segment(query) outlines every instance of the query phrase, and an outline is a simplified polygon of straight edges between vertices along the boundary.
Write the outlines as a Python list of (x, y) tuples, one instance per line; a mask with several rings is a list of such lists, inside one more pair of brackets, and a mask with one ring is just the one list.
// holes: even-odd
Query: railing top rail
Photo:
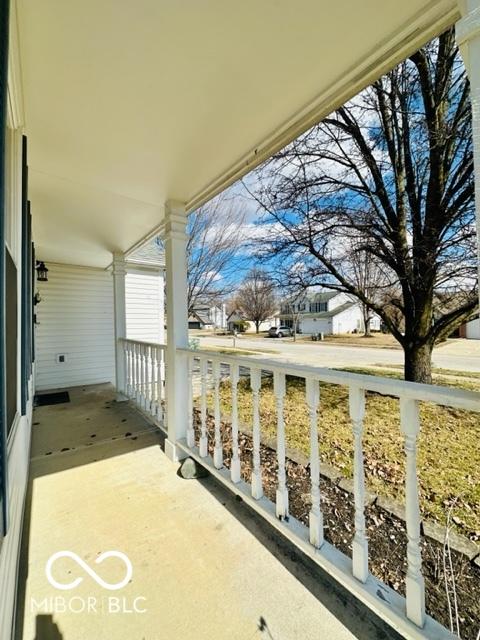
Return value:
[(133, 339), (123, 338), (118, 338), (119, 341), (124, 343), (137, 344), (154, 347), (159, 347), (163, 349), (166, 349), (166, 344), (162, 343), (150, 342)]
[(313, 378), (323, 382), (347, 386), (353, 386), (385, 395), (431, 402), (440, 405), (480, 412), (480, 392), (435, 385), (428, 385), (383, 377), (336, 370), (308, 365), (301, 365), (260, 358), (256, 356), (241, 356), (224, 354), (219, 352), (177, 348), (177, 352), (189, 355), (227, 364), (236, 364), (249, 368), (280, 372), (289, 375), (306, 378)]

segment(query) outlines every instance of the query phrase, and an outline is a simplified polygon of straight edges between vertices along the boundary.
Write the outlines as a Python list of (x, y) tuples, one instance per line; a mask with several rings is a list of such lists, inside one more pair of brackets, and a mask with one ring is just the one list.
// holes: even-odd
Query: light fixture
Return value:
[(37, 261), (36, 263), (37, 277), (37, 281), (46, 282), (48, 281), (48, 269), (43, 261)]

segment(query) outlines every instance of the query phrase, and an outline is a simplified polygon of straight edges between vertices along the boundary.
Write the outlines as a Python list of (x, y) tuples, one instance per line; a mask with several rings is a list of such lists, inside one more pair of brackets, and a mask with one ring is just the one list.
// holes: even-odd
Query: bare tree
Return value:
[(188, 307), (190, 313), (198, 305), (212, 305), (217, 303), (230, 293), (243, 263), (242, 254), (243, 236), (246, 214), (244, 206), (240, 200), (225, 192), (189, 215), (187, 252), (188, 288)]
[[(378, 260), (363, 248), (366, 241), (359, 238), (352, 245), (347, 258), (348, 262), (351, 266), (351, 279), (356, 288), (365, 295), (359, 301), (362, 314), (364, 337), (371, 337), (371, 329), (370, 325), (375, 313), (368, 301), (373, 300), (379, 304), (386, 294), (384, 286), (388, 281), (384, 274), (384, 270)], [(387, 295), (391, 295), (391, 287), (389, 291)]]
[(265, 271), (257, 268), (252, 268), (248, 273), (242, 284), (238, 290), (236, 297), (236, 306), (246, 318), (255, 324), (256, 332), (258, 335), (260, 324), (273, 315), (276, 309), (276, 302), (274, 290), (274, 284), (272, 280)]
[[(305, 291), (302, 289), (293, 293), (288, 287), (283, 291), (282, 301), (280, 305), (282, 315), (289, 315), (292, 325), (293, 341), (296, 341), (301, 312), (300, 303), (305, 297)], [(281, 287), (280, 281), (279, 286)]]
[[(478, 305), (477, 291), (471, 115), (469, 84), (456, 47), (453, 28), (417, 52), (346, 105), (336, 111), (272, 158), (258, 170), (255, 188), (250, 190), (264, 214), (264, 222), (272, 223), (261, 242), (263, 258), (281, 263), (284, 274), (291, 276), (295, 285), (317, 285), (352, 294), (378, 315), (403, 348), (405, 356), (405, 379), (431, 383), (431, 356), (433, 347), (473, 315)], [(364, 238), (360, 250), (383, 267), (382, 291), (373, 294), (355, 281), (348, 258), (351, 238)], [(443, 305), (435, 307), (440, 297)]]

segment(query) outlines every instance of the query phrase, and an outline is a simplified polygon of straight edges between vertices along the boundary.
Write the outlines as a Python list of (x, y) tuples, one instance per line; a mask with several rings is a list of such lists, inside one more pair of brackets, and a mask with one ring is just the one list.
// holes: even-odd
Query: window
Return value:
[(328, 310), (328, 303), (326, 302), (316, 302), (310, 304), (310, 311), (313, 313), (318, 313), (327, 312)]
[(11, 431), (17, 411), (17, 269), (8, 249), (5, 252), (6, 307), (5, 312), (6, 346), (6, 352), (5, 356), (6, 364), (6, 400), (7, 436)]

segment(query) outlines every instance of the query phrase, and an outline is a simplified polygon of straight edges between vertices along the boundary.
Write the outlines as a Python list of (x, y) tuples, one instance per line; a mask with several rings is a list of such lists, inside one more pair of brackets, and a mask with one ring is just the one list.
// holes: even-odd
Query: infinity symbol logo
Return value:
[(68, 584), (63, 584), (56, 581), (52, 574), (52, 566), (59, 558), (66, 557), (73, 559), (81, 568), (103, 588), (109, 590), (118, 590), (124, 587), (132, 577), (133, 571), (132, 565), (128, 557), (122, 552), (113, 550), (107, 551), (99, 555), (95, 560), (95, 564), (101, 564), (106, 558), (116, 557), (121, 559), (125, 565), (126, 569), (126, 575), (119, 583), (111, 584), (105, 581), (85, 563), (83, 559), (73, 552), (66, 550), (55, 553), (51, 556), (46, 564), (45, 570), (46, 576), (51, 585), (60, 590), (67, 590), (76, 588), (83, 580), (83, 577), (78, 577)]

